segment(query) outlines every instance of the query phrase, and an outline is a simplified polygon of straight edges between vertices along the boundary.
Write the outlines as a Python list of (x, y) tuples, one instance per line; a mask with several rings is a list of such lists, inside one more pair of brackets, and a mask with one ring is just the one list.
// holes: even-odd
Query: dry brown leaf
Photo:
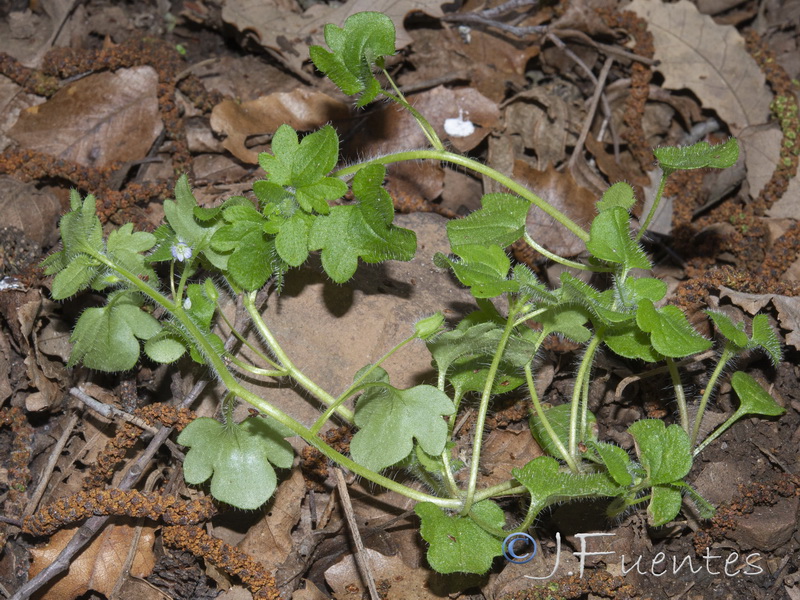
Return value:
[(627, 8), (646, 20), (654, 38), (655, 58), (661, 62), (657, 68), (664, 75), (664, 87), (671, 89), (689, 88), (696, 94), (706, 108), (715, 110), (737, 136), (745, 127), (764, 123), (768, 120), (771, 97), (765, 83), (765, 77), (753, 59), (746, 51), (743, 39), (734, 27), (717, 25), (712, 18), (701, 14), (691, 2), (683, 0), (674, 4), (665, 4), (658, 0), (634, 0)]
[(577, 138), (576, 133), (571, 131), (570, 123), (579, 123), (581, 115), (571, 114), (570, 108), (564, 99), (542, 86), (518, 94), (502, 105), (504, 112), (505, 134), (519, 136), (519, 143), (525, 148), (533, 151), (536, 156), (535, 168), (543, 170), (563, 162), (566, 157), (566, 147), (568, 140), (574, 145)]
[[(17, 58), (24, 65), (30, 67), (38, 67), (43, 56), (55, 45), (65, 45), (70, 39), (83, 39), (87, 38), (85, 7), (81, 4), (76, 6), (72, 0), (42, 0), (37, 4), (11, 4), (12, 7), (30, 7), (34, 10), (19, 11), (12, 8), (11, 12), (5, 13), (4, 18), (0, 19), (0, 52), (5, 52)], [(56, 40), (66, 42), (56, 44)]]
[(300, 469), (295, 469), (290, 477), (282, 482), (278, 488), (270, 509), (264, 518), (248, 529), (247, 533), (238, 546), (243, 552), (258, 558), (262, 564), (273, 566), (283, 563), (292, 551), (293, 542), (291, 534), (292, 530), (299, 520), (302, 500), (306, 493), (305, 483)]
[(800, 177), (795, 176), (790, 182), (781, 199), (774, 204), (767, 213), (769, 217), (778, 218), (790, 218), (797, 219), (800, 215)]
[[(764, 187), (770, 180), (775, 169), (780, 159), (780, 148), (783, 135), (776, 123), (768, 126), (747, 128), (739, 134), (738, 139), (743, 149), (747, 180), (749, 185), (749, 193), (752, 198), (756, 198)], [(796, 217), (800, 213), (795, 213)]]
[[(71, 563), (68, 573), (40, 591), (37, 597), (49, 600), (71, 600), (91, 590), (108, 596), (114, 588), (126, 562), (131, 543), (134, 538), (135, 528), (130, 525), (115, 524), (106, 526), (90, 544)], [(51, 564), (77, 531), (77, 527), (58, 531), (46, 544), (31, 550), (32, 562), (29, 572), (29, 578), (33, 577), (43, 569)], [(155, 564), (153, 549), (155, 536), (153, 527), (143, 527), (138, 542), (136, 555), (131, 565), (130, 576), (144, 578), (151, 573)]]
[[(365, 559), (369, 561), (376, 585), (381, 591), (381, 597), (387, 600), (440, 600), (440, 596), (433, 593), (429, 588), (428, 581), (429, 573), (424, 569), (412, 569), (405, 565), (399, 556), (386, 556), (366, 547)], [(325, 571), (325, 580), (332, 589), (337, 600), (360, 600), (364, 597), (362, 580), (354, 556), (351, 555)]]
[[(472, 88), (451, 89), (440, 86), (433, 89), (409, 96), (409, 103), (427, 119), (443, 141), (447, 141), (458, 151), (465, 152), (477, 146), (499, 123), (499, 110), (496, 103), (490, 100)], [(369, 156), (429, 146), (424, 134), (411, 114), (394, 104), (390, 104), (370, 113), (364, 125), (348, 146), (363, 155)], [(452, 136), (445, 133), (444, 124), (447, 119), (458, 118), (460, 114), (475, 125), (475, 132), (465, 137)]]
[(321, 591), (319, 589), (314, 583), (306, 579), (304, 582), (304, 588), (295, 591), (292, 595), (292, 600), (328, 600), (329, 596)]
[(158, 75), (152, 67), (142, 66), (133, 68), (93, 74), (64, 87), (45, 103), (25, 110), (8, 134), (23, 147), (36, 150), (88, 166), (97, 166), (140, 159), (146, 155), (163, 128), (157, 101)]
[(520, 430), (508, 429), (497, 429), (489, 433), (484, 443), (484, 447), (482, 468), (489, 474), (482, 480), (487, 487), (513, 479), (511, 471), (516, 465), (525, 464), (544, 454), (531, 435), (530, 430), (526, 428)]
[[(509, 83), (518, 90), (526, 85), (525, 70), (529, 60), (539, 54), (538, 44), (514, 43), (478, 29), (471, 30), (468, 37), (462, 36), (458, 29), (453, 28), (448, 30), (421, 29), (410, 32), (413, 38), (412, 53), (408, 59), (415, 69), (402, 72), (398, 82), (404, 86), (411, 86), (447, 76), (453, 76), (468, 79), (472, 87), (491, 100), (499, 102), (505, 99)], [(537, 12), (542, 16), (549, 11), (545, 10)]]
[[(524, 184), (540, 197), (567, 215), (582, 227), (587, 227), (596, 214), (595, 205), (597, 199), (593, 193), (579, 185), (570, 173), (557, 171), (552, 167), (544, 171), (538, 171), (522, 160), (517, 160), (514, 165), (513, 177)], [(532, 207), (527, 216), (526, 228), (532, 238), (548, 250), (562, 256), (573, 257), (585, 250), (585, 243), (566, 229), (560, 226), (540, 210)]]
[(282, 8), (274, 3), (261, 0), (226, 0), (222, 10), (222, 19), (240, 31), (253, 34), (261, 45), (279, 54), (289, 68), (297, 72), (301, 71), (303, 63), (309, 60), (308, 45), (324, 45), (323, 29), (326, 24), (331, 23), (341, 26), (350, 15), (363, 11), (373, 11), (382, 12), (392, 18), (397, 32), (396, 48), (401, 49), (410, 43), (411, 38), (402, 26), (407, 13), (421, 11), (433, 17), (439, 17), (443, 14), (440, 6), (443, 2), (428, 0), (351, 0), (340, 5), (336, 4), (317, 3), (301, 14)]
[(3, 226), (12, 226), (23, 231), (27, 237), (43, 246), (50, 244), (57, 233), (57, 223), (62, 210), (61, 203), (56, 197), (45, 190), (39, 190), (34, 183), (25, 183), (9, 177), (0, 177), (0, 212), (2, 216)]
[(240, 104), (231, 100), (225, 100), (213, 108), (210, 124), (216, 133), (227, 135), (222, 145), (241, 161), (252, 164), (258, 164), (258, 152), (247, 148), (245, 144), (249, 136), (256, 135), (273, 134), (284, 122), (300, 132), (318, 128), (330, 121), (347, 118), (349, 111), (347, 105), (323, 93), (307, 88), (299, 87), (290, 92), (279, 92)]

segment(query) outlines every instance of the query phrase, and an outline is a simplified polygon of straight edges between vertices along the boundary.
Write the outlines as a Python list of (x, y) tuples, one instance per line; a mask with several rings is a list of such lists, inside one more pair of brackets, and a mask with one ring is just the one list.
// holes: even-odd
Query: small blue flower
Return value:
[(181, 262), (185, 261), (192, 257), (192, 248), (179, 239), (177, 244), (172, 245), (171, 251), (173, 258)]

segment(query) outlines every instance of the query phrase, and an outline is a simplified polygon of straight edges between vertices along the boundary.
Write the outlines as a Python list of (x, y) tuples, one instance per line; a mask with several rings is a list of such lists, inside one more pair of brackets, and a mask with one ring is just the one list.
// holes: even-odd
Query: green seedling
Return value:
[[(213, 372), (229, 391), (221, 406), (222, 420), (201, 418), (188, 425), (177, 441), (189, 448), (183, 468), (188, 484), (209, 483), (213, 497), (246, 510), (260, 506), (273, 495), (281, 470), (291, 466), (293, 453), (283, 438), (296, 435), (354, 474), (414, 500), (431, 566), (439, 572), (486, 572), (501, 553), (504, 536), (530, 528), (543, 510), (555, 502), (606, 497), (611, 515), (644, 503), (654, 527), (675, 519), (687, 495), (707, 517), (714, 510), (685, 480), (698, 453), (743, 415), (775, 416), (784, 412), (754, 379), (739, 371), (730, 379), (740, 401), (738, 411), (702, 441), (699, 426), (713, 393), (733, 360), (743, 353), (761, 349), (777, 364), (781, 346), (763, 314), (755, 317), (749, 330), (720, 313), (708, 312), (719, 334), (719, 358), (699, 399), (687, 398), (676, 360), (708, 350), (714, 343), (699, 334), (679, 308), (663, 304), (666, 283), (646, 275), (652, 265), (631, 225), (632, 187), (617, 182), (597, 202), (598, 214), (587, 231), (519, 183), (474, 160), (446, 150), (430, 124), (409, 105), (382, 66), (395, 49), (392, 20), (380, 13), (360, 13), (324, 31), (329, 49), (311, 47), (312, 59), (345, 93), (359, 96), (360, 107), (384, 96), (411, 111), (433, 147), (391, 154), (338, 169), (340, 140), (330, 125), (303, 137), (284, 124), (273, 137), (272, 152), (258, 157), (266, 176), (252, 186), (257, 202), (234, 196), (215, 208), (199, 208), (185, 176), (177, 182), (174, 200), (165, 200), (165, 224), (150, 235), (126, 225), (104, 237), (92, 196), (71, 195), (71, 209), (60, 222), (63, 248), (44, 261), (55, 299), (64, 299), (89, 289), (106, 295), (105, 304), (85, 310), (74, 327), (70, 362), (101, 371), (132, 370), (142, 355), (157, 363), (172, 363), (187, 355)], [(475, 298), (476, 310), (448, 329), (440, 312), (409, 326), (409, 337), (355, 374), (346, 390), (327, 390), (298, 368), (278, 342), (256, 304), (256, 292), (269, 284), (279, 291), (284, 280), (314, 252), (320, 252), (323, 271), (336, 283), (348, 281), (362, 263), (412, 259), (416, 250), (416, 234), (393, 224), (393, 206), (383, 184), (386, 164), (412, 160), (439, 160), (493, 179), (509, 191), (483, 196), (481, 210), (446, 225), (450, 252), (436, 255), (435, 264), (450, 270)], [(677, 411), (675, 424), (647, 418), (630, 425), (634, 453), (597, 438), (597, 418), (588, 408), (593, 365), (603, 348), (626, 359), (667, 364)], [(530, 430), (546, 455), (513, 467), (511, 480), (486, 487), (480, 481), (483, 435), (474, 436), (465, 463), (454, 458), (456, 419), (469, 394), (477, 401), (475, 432), (483, 432), (495, 396), (525, 385), (531, 401)], [(583, 345), (569, 403), (546, 407), (535, 392), (536, 359), (543, 342), (555, 334)], [(717, 147), (702, 143), (686, 148), (659, 148), (655, 153), (664, 174), (653, 209), (657, 206), (667, 177), (679, 169), (731, 167), (739, 153), (733, 139)], [(324, 407), (310, 427), (241, 385), (242, 377), (292, 381)], [(263, 364), (248, 363), (227, 351), (217, 331), (221, 296), (238, 295), (262, 343), (261, 349), (236, 332)], [(382, 365), (396, 350), (414, 340), (423, 340), (437, 374), (436, 381), (406, 389), (394, 387)], [(506, 249), (520, 240), (565, 266), (602, 275), (608, 286), (600, 289), (565, 271), (555, 288), (545, 286), (526, 265), (512, 264)], [(569, 260), (545, 250), (525, 229), (530, 210), (543, 212), (585, 243), (588, 261)], [(332, 420), (355, 428), (350, 457), (337, 452), (317, 435)], [(520, 524), (513, 526), (496, 499), (523, 496), (529, 508)], [(384, 471), (400, 466), (424, 479), (428, 492), (399, 482)], [(239, 399), (252, 405), (261, 415), (234, 423), (232, 407)], [(355, 202), (335, 205), (350, 190)]]

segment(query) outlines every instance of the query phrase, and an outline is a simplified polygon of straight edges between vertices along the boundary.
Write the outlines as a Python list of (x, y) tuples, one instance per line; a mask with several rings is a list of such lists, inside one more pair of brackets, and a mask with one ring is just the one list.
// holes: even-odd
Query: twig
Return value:
[(61, 435), (52, 450), (47, 463), (43, 471), (39, 482), (32, 496), (28, 502), (23, 513), (23, 517), (30, 516), (38, 507), (40, 501), (45, 492), (49, 481), (60, 455), (79, 419), (78, 413), (73, 412), (68, 421)]
[(104, 417), (112, 420), (119, 419), (128, 422), (145, 431), (154, 434), (158, 431), (158, 427), (153, 427), (141, 418), (124, 411), (113, 406), (99, 401), (89, 395), (82, 389), (76, 387), (72, 387), (68, 393), (82, 402), (90, 409)]
[(614, 61), (613, 57), (607, 57), (605, 62), (597, 79), (594, 92), (590, 102), (581, 132), (574, 148), (573, 153), (568, 162), (568, 166), (572, 168), (580, 153), (582, 152), (584, 144), (592, 125), (597, 108), (599, 102), (603, 93), (603, 88), (611, 67)]
[(541, 34), (547, 31), (548, 26), (544, 25), (531, 26), (523, 27), (511, 25), (485, 17), (481, 14), (477, 13), (460, 14), (448, 15), (441, 17), (441, 21), (480, 25), (487, 27), (493, 27), (512, 34), (518, 37), (524, 37), (535, 34)]
[(354, 514), (347, 486), (341, 469), (335, 468), (335, 472), (338, 492), (356, 549), (355, 558), (362, 576), (368, 587), (371, 600), (380, 600), (369, 563), (368, 556), (367, 556)]

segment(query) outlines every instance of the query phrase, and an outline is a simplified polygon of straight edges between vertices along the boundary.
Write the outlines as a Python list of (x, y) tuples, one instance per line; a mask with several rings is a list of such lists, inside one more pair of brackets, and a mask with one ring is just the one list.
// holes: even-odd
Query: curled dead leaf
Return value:
[(329, 122), (347, 118), (349, 111), (347, 105), (323, 93), (307, 88), (299, 87), (290, 92), (277, 92), (248, 102), (238, 103), (227, 99), (214, 107), (211, 117), (211, 127), (216, 133), (226, 135), (223, 146), (242, 162), (253, 164), (258, 164), (258, 153), (246, 146), (247, 138), (254, 135), (272, 134), (284, 123), (299, 131), (306, 131), (318, 128)]

